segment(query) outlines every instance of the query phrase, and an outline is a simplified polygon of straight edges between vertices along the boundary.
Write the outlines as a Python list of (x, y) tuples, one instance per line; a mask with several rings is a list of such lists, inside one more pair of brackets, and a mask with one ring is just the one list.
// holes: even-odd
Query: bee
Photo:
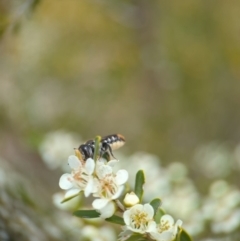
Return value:
[[(116, 159), (113, 154), (112, 151), (117, 149), (121, 147), (125, 144), (125, 137), (120, 134), (112, 134), (101, 138), (99, 152), (99, 158), (104, 157), (108, 160), (110, 160), (111, 155), (114, 159)], [(93, 158), (95, 149), (95, 140), (90, 140), (85, 143), (79, 146), (78, 149), (80, 152), (84, 161), (85, 161), (89, 158)]]

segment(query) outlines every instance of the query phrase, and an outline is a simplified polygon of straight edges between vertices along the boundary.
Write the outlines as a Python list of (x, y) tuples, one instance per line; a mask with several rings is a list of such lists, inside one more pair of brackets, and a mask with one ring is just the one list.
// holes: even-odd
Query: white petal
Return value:
[(65, 198), (70, 198), (68, 197), (74, 196), (80, 192), (82, 190), (78, 189), (72, 189), (68, 191), (67, 191), (65, 195)]
[(173, 217), (167, 214), (165, 216), (164, 214), (161, 218), (160, 223), (164, 223), (167, 222), (171, 225), (169, 226), (173, 226), (174, 222), (174, 219), (172, 218)]
[(94, 187), (94, 183), (93, 178), (89, 178), (88, 182), (84, 190), (84, 194), (86, 198), (87, 197), (92, 193)]
[(114, 200), (118, 198), (120, 196), (124, 189), (124, 186), (119, 186), (117, 192), (113, 195), (111, 199)]
[(92, 158), (88, 158), (86, 161), (85, 166), (86, 171), (88, 175), (92, 175), (93, 172), (95, 167), (95, 163), (93, 159)]
[(111, 174), (112, 174), (112, 168), (110, 166), (103, 164), (102, 164), (98, 162), (98, 166), (96, 172), (97, 172), (97, 176), (101, 179), (103, 179), (106, 175)]
[(173, 236), (172, 232), (165, 231), (161, 233), (159, 233), (151, 232), (150, 235), (151, 233), (151, 237), (158, 241), (171, 241), (173, 240)]
[(173, 234), (175, 237), (178, 232), (178, 227), (181, 227), (183, 223), (182, 220), (177, 220), (177, 221), (174, 226), (173, 229)]
[(105, 207), (109, 201), (108, 199), (95, 199), (92, 204), (93, 208), (97, 210), (99, 210)]
[(80, 161), (76, 156), (72, 155), (70, 157), (69, 155), (68, 162), (69, 166), (73, 169), (77, 169), (81, 166), (81, 162)]
[(95, 197), (99, 197), (98, 193), (97, 193), (99, 189), (100, 184), (98, 179), (97, 178), (93, 178), (93, 187), (92, 194), (93, 192)]
[(126, 183), (126, 182), (128, 179), (128, 172), (125, 170), (119, 170), (116, 174), (115, 181), (116, 179), (116, 183), (117, 185), (121, 185), (125, 183)]
[(130, 224), (131, 220), (130, 222), (131, 218), (130, 220), (131, 211), (130, 210), (126, 210), (123, 214), (123, 218), (125, 223), (127, 226), (130, 225)]
[(150, 204), (146, 203), (148, 204), (144, 204), (143, 208), (144, 212), (146, 212), (148, 214), (148, 218), (151, 218), (149, 219), (153, 218), (154, 213), (154, 209), (153, 208)]
[(151, 221), (148, 223), (148, 227), (146, 231), (147, 232), (156, 232), (157, 231), (156, 227), (157, 225), (155, 221)]
[(66, 173), (64, 174), (60, 177), (59, 184), (60, 188), (64, 189), (65, 190), (70, 189), (73, 185), (72, 183), (73, 179), (71, 175), (71, 174)]
[(177, 223), (176, 221), (175, 226), (180, 227), (182, 226), (183, 222), (182, 220), (177, 220)]
[(116, 207), (114, 203), (112, 202), (108, 202), (106, 206), (101, 209), (99, 209), (100, 214), (101, 213), (100, 217), (106, 219), (104, 218), (108, 218), (112, 216), (113, 216), (114, 212), (115, 214), (116, 208)]
[(115, 159), (114, 159), (112, 160), (111, 160), (107, 163), (109, 166), (114, 167), (114, 165), (118, 162), (120, 161)]
[(137, 204), (133, 206), (130, 210), (132, 210), (134, 212), (142, 212), (143, 209), (143, 205), (141, 204)]

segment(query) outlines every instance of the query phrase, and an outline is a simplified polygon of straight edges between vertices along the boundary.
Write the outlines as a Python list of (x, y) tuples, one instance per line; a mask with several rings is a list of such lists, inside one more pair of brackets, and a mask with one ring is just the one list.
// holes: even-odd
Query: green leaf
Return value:
[(184, 229), (180, 228), (180, 232), (179, 230), (176, 240), (179, 241), (192, 241), (192, 238), (191, 237)]
[(157, 198), (153, 199), (150, 203), (151, 207), (152, 206), (154, 210), (154, 216), (161, 205), (162, 203), (161, 199)]
[(61, 201), (61, 203), (64, 203), (78, 196), (81, 192), (78, 193), (72, 196), (66, 198)]
[(143, 186), (145, 182), (145, 176), (143, 170), (139, 170), (136, 175), (135, 182), (135, 191), (134, 191), (135, 193), (138, 197), (140, 201), (141, 202), (143, 194)]
[(105, 219), (106, 221), (117, 224), (121, 225), (125, 225), (123, 218), (116, 215), (113, 215), (112, 217)]
[(101, 136), (96, 136), (95, 139), (95, 145), (94, 156), (93, 157), (94, 161), (96, 161), (99, 155), (99, 150), (100, 146)]
[(85, 218), (97, 218), (101, 215), (95, 210), (78, 210), (74, 212), (73, 215), (78, 217)]
[(156, 212), (156, 213), (154, 217), (155, 222), (158, 223), (159, 223), (161, 218), (165, 213), (165, 211), (161, 208), (159, 208)]

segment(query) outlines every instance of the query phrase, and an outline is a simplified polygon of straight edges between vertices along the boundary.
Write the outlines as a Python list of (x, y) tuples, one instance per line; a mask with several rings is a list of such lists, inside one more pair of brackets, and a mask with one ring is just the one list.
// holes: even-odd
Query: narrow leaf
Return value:
[(61, 203), (64, 203), (76, 197), (80, 194), (80, 192), (76, 194), (68, 197), (62, 200)]
[(156, 223), (159, 223), (161, 218), (165, 213), (163, 209), (159, 208), (158, 209), (155, 214), (154, 219)]
[(94, 161), (96, 161), (99, 155), (99, 150), (100, 146), (101, 136), (96, 136), (95, 141), (95, 145), (94, 156), (93, 157)]
[(106, 221), (117, 224), (121, 225), (125, 225), (123, 218), (116, 215), (113, 215), (112, 217), (105, 219)]
[(143, 194), (143, 186), (145, 182), (145, 176), (143, 170), (139, 170), (136, 175), (135, 182), (135, 193), (138, 197), (140, 201), (141, 202)]
[(192, 240), (191, 236), (183, 229), (181, 227), (178, 233), (177, 238), (176, 240), (179, 241), (192, 241)]
[(150, 202), (151, 207), (152, 206), (154, 210), (154, 216), (162, 203), (161, 199), (157, 198), (156, 198), (154, 199)]
[(101, 215), (95, 210), (78, 210), (74, 212), (73, 215), (78, 217), (85, 218), (97, 218)]

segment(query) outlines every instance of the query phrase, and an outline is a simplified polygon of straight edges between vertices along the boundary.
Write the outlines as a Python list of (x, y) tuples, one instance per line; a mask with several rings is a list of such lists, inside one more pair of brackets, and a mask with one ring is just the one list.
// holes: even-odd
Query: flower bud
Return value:
[(136, 205), (140, 201), (137, 195), (133, 192), (129, 193), (127, 193), (123, 201), (126, 206), (130, 207)]

